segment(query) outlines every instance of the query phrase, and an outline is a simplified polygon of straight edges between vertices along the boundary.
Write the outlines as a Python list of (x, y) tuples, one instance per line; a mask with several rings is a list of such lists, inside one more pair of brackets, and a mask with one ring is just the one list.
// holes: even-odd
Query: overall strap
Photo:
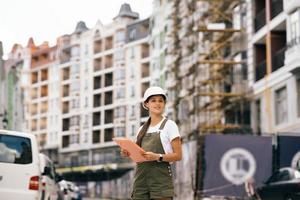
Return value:
[(163, 130), (163, 129), (165, 125), (168, 120), (167, 118), (165, 119), (164, 120), (159, 128), (159, 130)]

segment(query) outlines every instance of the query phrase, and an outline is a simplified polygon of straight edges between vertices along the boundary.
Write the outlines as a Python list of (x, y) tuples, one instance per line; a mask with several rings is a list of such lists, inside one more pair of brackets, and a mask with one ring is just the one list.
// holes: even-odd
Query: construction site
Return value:
[[(202, 183), (202, 154), (196, 159), (198, 154), (202, 151), (204, 143), (202, 136), (213, 134), (251, 134), (250, 123), (250, 94), (247, 82), (247, 66), (246, 62), (247, 48), (245, 29), (242, 24), (234, 23), (233, 18), (245, 15), (246, 9), (246, 5), (244, 1), (204, 1), (178, 1), (171, 1), (172, 8), (168, 18), (170, 26), (166, 34), (167, 40), (170, 44), (168, 45), (166, 66), (167, 70), (167, 88), (171, 95), (171, 102), (168, 106), (171, 111), (173, 119), (180, 124), (180, 128), (185, 144), (190, 152), (186, 154), (189, 158), (190, 167), (193, 166), (191, 170), (186, 170), (186, 166), (177, 167), (177, 174), (185, 174), (191, 180), (178, 180), (180, 183), (178, 189), (182, 195), (189, 195), (192, 193), (196, 196), (202, 193), (199, 189), (203, 187)], [(198, 188), (197, 192), (194, 188)], [(193, 168), (197, 173), (192, 170)]]
[[(148, 120), (148, 112), (143, 108), (142, 95), (149, 86), (160, 86), (167, 91), (167, 101), (164, 115), (178, 124), (181, 139), (183, 155), (181, 161), (172, 164), (175, 193), (174, 200), (247, 200), (260, 199), (256, 192), (260, 188), (265, 187), (265, 183), (277, 170), (288, 167), (300, 171), (300, 50), (300, 0), (153, 0), (153, 12), (149, 18), (139, 19), (138, 13), (132, 11), (129, 4), (124, 3), (111, 24), (103, 25), (99, 20), (93, 28), (88, 28), (83, 21), (78, 23), (73, 33), (59, 37), (56, 45), (52, 47), (45, 43), (36, 47), (37, 51), (28, 51), (35, 46), (33, 39), (29, 40), (27, 47), (15, 46), (8, 61), (1, 63), (5, 67), (0, 69), (0, 89), (4, 91), (9, 83), (5, 78), (5, 73), (16, 86), (7, 92), (15, 95), (6, 107), (0, 107), (0, 114), (5, 112), (7, 127), (16, 130), (14, 117), (20, 121), (23, 114), (16, 117), (14, 113), (24, 113), (23, 126), (37, 136), (41, 151), (49, 156), (56, 164), (58, 173), (67, 180), (75, 183), (79, 187), (83, 197), (94, 199), (130, 199), (136, 164), (129, 159), (121, 156), (120, 149), (113, 141), (112, 137), (126, 137), (134, 140), (139, 126)], [(21, 112), (16, 111), (23, 106), (16, 97), (22, 92), (29, 108)], [(22, 76), (29, 80), (25, 85), (17, 85)], [(41, 61), (49, 57), (50, 66)], [(0, 103), (4, 105), (6, 100), (2, 95)], [(58, 72), (61, 77), (55, 77)]]

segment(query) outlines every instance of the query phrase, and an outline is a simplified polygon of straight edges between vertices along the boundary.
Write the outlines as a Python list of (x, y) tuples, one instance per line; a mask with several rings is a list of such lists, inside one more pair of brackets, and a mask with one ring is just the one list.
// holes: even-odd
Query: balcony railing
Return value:
[(254, 20), (255, 24), (255, 31), (257, 31), (261, 28), (266, 24), (266, 13), (264, 8), (263, 10), (259, 11), (256, 15)]
[(263, 78), (266, 74), (266, 62), (265, 60), (261, 62), (256, 66), (255, 73), (256, 71), (255, 76), (255, 80), (257, 81)]
[(272, 19), (277, 16), (277, 15), (283, 11), (283, 0), (274, 0), (272, 1), (271, 10), (271, 17)]
[(286, 48), (283, 48), (281, 49), (275, 53), (275, 54), (272, 59), (272, 72), (273, 72), (282, 67), (283, 65), (284, 67), (285, 53)]

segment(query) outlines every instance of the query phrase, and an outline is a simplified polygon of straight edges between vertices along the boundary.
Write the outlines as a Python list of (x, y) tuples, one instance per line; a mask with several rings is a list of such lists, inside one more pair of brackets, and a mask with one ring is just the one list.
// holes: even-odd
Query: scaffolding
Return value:
[(199, 64), (200, 73), (205, 75), (198, 78), (199, 88), (199, 93), (200, 99), (204, 99), (198, 109), (202, 117), (199, 127), (201, 133), (220, 133), (233, 132), (233, 130), (239, 130), (243, 129), (244, 121), (244, 115), (247, 108), (247, 85), (246, 80), (241, 77), (243, 72), (240, 67), (245, 65), (244, 61), (235, 59), (234, 49), (233, 45), (234, 38), (238, 37), (242, 34), (243, 30), (233, 26), (233, 9), (242, 4), (243, 0), (225, 0), (221, 1), (217, 0), (210, 1), (202, 0), (197, 1), (206, 9), (203, 11), (199, 21), (199, 26), (198, 30), (203, 42), (209, 41), (207, 46), (207, 50), (199, 55), (198, 65)]
[(190, 135), (196, 131), (201, 134), (218, 133), (227, 133), (239, 131), (249, 131), (250, 115), (249, 111), (250, 107), (247, 95), (248, 90), (247, 83), (247, 69), (245, 59), (237, 55), (242, 52), (246, 52), (246, 46), (237, 50), (235, 44), (241, 42), (246, 41), (245, 34), (242, 27), (237, 28), (233, 26), (233, 9), (241, 11), (243, 2), (242, 0), (175, 0), (170, 2), (172, 8), (170, 13), (168, 30), (167, 35), (169, 43), (167, 51), (167, 87), (171, 94), (172, 108), (172, 117), (177, 120), (184, 135)]

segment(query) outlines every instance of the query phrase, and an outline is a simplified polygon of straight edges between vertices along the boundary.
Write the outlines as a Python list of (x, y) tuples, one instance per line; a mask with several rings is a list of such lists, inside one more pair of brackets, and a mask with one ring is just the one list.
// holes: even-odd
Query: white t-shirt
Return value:
[[(169, 119), (168, 119), (164, 127), (161, 131), (160, 133), (160, 137), (162, 144), (163, 147), (166, 154), (169, 153), (173, 153), (173, 151), (171, 143), (172, 140), (178, 137), (180, 137), (179, 130), (177, 124), (173, 121)], [(149, 126), (147, 133), (158, 133), (158, 131), (161, 125), (165, 118), (163, 118), (159, 123), (154, 126)], [(140, 127), (138, 132), (138, 134), (141, 129), (143, 127)]]

